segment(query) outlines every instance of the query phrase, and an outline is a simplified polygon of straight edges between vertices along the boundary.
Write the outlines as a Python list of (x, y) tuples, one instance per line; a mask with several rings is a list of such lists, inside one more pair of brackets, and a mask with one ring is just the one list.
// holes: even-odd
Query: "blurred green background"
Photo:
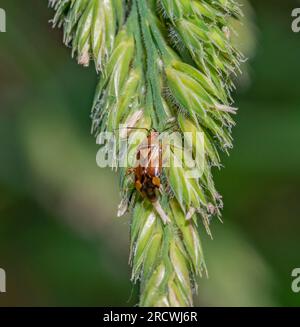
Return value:
[[(7, 12), (7, 33), (0, 33), (0, 266), (7, 271), (7, 294), (0, 294), (0, 305), (15, 306), (62, 306), (129, 306), (137, 304), (137, 287), (131, 285), (128, 261), (129, 218), (116, 219), (116, 210), (119, 200), (117, 177), (111, 171), (97, 168), (95, 157), (98, 149), (90, 132), (89, 112), (97, 79), (93, 67), (85, 70), (70, 59), (70, 49), (63, 47), (61, 30), (52, 30), (48, 22), (54, 13), (47, 6), (47, 1), (1, 1), (0, 6)], [(300, 150), (300, 35), (291, 31), (291, 8), (300, 7), (300, 3), (293, 1), (252, 1), (254, 27), (251, 35), (243, 35), (242, 42), (250, 59), (235, 96), (239, 110), (237, 126), (234, 130), (235, 146), (229, 158), (224, 156), (224, 170), (215, 172), (216, 183), (225, 200), (224, 224), (213, 221), (214, 242), (202, 235), (210, 278), (200, 280), (196, 305), (255, 306), (300, 306), (300, 295), (291, 292), (291, 271), (300, 264)]]

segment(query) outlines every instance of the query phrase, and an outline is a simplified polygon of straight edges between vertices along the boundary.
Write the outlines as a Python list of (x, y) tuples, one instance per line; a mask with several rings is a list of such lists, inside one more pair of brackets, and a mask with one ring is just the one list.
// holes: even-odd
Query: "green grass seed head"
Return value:
[[(93, 61), (99, 77), (92, 110), (92, 131), (97, 136), (102, 132), (110, 132), (128, 144), (128, 157), (115, 158), (116, 166), (120, 166), (120, 187), (122, 199), (118, 215), (131, 211), (131, 241), (130, 262), (132, 266), (132, 281), (140, 283), (139, 306), (192, 306), (193, 292), (196, 288), (195, 276), (207, 273), (198, 228), (204, 229), (210, 234), (210, 221), (213, 216), (220, 217), (221, 198), (215, 188), (211, 170), (213, 166), (221, 167), (219, 150), (227, 151), (232, 146), (231, 127), (235, 124), (231, 115), (237, 111), (232, 106), (231, 92), (233, 88), (232, 76), (237, 73), (243, 57), (235, 48), (231, 40), (233, 19), (239, 19), (242, 14), (240, 6), (236, 0), (159, 0), (155, 1), (135, 0), (128, 2), (120, 0), (51, 0), (50, 4), (56, 11), (53, 21), (53, 26), (62, 26), (64, 30), (64, 42), (71, 47), (80, 64), (87, 66)], [(179, 145), (172, 145), (167, 152), (169, 165), (162, 168), (156, 202), (152, 203), (137, 191), (135, 184), (137, 176), (127, 170), (135, 165), (140, 146), (151, 132), (160, 133), (179, 132), (177, 140), (184, 141), (187, 147), (182, 152)]]

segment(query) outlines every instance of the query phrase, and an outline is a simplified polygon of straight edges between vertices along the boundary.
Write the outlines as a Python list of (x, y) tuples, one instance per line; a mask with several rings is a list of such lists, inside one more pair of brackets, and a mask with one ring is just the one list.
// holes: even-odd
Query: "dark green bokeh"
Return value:
[[(115, 219), (116, 208), (119, 200), (117, 178), (111, 171), (97, 168), (95, 158), (98, 147), (90, 134), (89, 112), (97, 77), (93, 68), (84, 69), (70, 59), (70, 49), (63, 47), (61, 31), (51, 29), (49, 21), (53, 13), (47, 6), (47, 1), (1, 1), (0, 6), (7, 10), (7, 33), (0, 33), (0, 263), (7, 273), (7, 294), (0, 294), (0, 305), (60, 305), (121, 306), (134, 305), (137, 301), (137, 287), (131, 286), (128, 253), (129, 219)], [(200, 280), (196, 305), (275, 305), (300, 305), (300, 295), (291, 292), (291, 270), (300, 265), (300, 222), (299, 218), (300, 176), (300, 85), (300, 35), (291, 31), (291, 11), (298, 3), (294, 1), (252, 1), (256, 30), (256, 53), (248, 64), (248, 83), (242, 82), (235, 97), (239, 111), (234, 132), (235, 146), (229, 158), (224, 156), (225, 169), (215, 172), (217, 186), (224, 197), (224, 224), (215, 221), (213, 225), (214, 241), (203, 235), (203, 242), (211, 278)]]

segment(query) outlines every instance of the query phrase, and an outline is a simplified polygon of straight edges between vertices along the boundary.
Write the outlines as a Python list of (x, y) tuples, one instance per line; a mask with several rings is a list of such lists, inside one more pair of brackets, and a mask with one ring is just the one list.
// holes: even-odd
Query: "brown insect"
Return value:
[(161, 185), (162, 161), (162, 148), (159, 142), (159, 132), (150, 132), (145, 141), (139, 147), (137, 154), (137, 166), (133, 170), (135, 177), (135, 186), (138, 192), (144, 197), (148, 198), (152, 202), (157, 201), (157, 193)]
[(136, 167), (128, 169), (128, 173), (134, 173), (135, 179), (135, 186), (136, 190), (140, 193), (143, 198), (147, 198), (153, 205), (156, 210), (161, 217), (164, 223), (168, 222), (169, 220), (168, 216), (165, 213), (159, 203), (158, 198), (158, 193), (161, 186), (162, 162), (162, 146), (159, 139), (159, 133), (155, 131), (151, 131), (148, 135), (144, 142), (142, 142), (138, 149), (136, 158), (137, 162)]

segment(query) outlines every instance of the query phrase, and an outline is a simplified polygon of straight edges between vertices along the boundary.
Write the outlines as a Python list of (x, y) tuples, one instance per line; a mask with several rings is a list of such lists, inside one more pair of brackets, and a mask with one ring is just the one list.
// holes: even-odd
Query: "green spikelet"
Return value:
[[(132, 281), (140, 283), (140, 306), (193, 306), (193, 292), (196, 288), (195, 278), (206, 270), (199, 234), (202, 225), (210, 235), (210, 222), (213, 215), (220, 218), (221, 198), (215, 188), (211, 172), (212, 167), (220, 167), (219, 151), (228, 151), (232, 146), (231, 128), (235, 124), (231, 116), (237, 111), (232, 106), (231, 92), (233, 88), (232, 75), (238, 71), (242, 56), (234, 47), (231, 41), (232, 27), (231, 22), (242, 17), (240, 7), (235, 0), (51, 0), (50, 4), (56, 11), (52, 24), (64, 27), (64, 43), (72, 47), (72, 52), (80, 64), (87, 66), (93, 61), (99, 76), (92, 112), (92, 132), (96, 137), (102, 132), (110, 132), (128, 141), (129, 157), (114, 156), (112, 167), (119, 167), (120, 185), (122, 199), (118, 214), (122, 215), (128, 211), (132, 211), (130, 261), (132, 265)], [(133, 167), (139, 150), (145, 136), (141, 129), (161, 132), (176, 132), (175, 145), (171, 145), (167, 155), (170, 164), (162, 169), (160, 192), (155, 202), (151, 202), (136, 191), (133, 176), (126, 167)], [(189, 164), (192, 160), (196, 164), (192, 169)], [(186, 148), (179, 146), (184, 139)], [(185, 133), (189, 133), (190, 137), (186, 138)], [(106, 144), (107, 151), (111, 145)], [(186, 156), (181, 156), (182, 150)], [(122, 123), (123, 130), (119, 128)]]

